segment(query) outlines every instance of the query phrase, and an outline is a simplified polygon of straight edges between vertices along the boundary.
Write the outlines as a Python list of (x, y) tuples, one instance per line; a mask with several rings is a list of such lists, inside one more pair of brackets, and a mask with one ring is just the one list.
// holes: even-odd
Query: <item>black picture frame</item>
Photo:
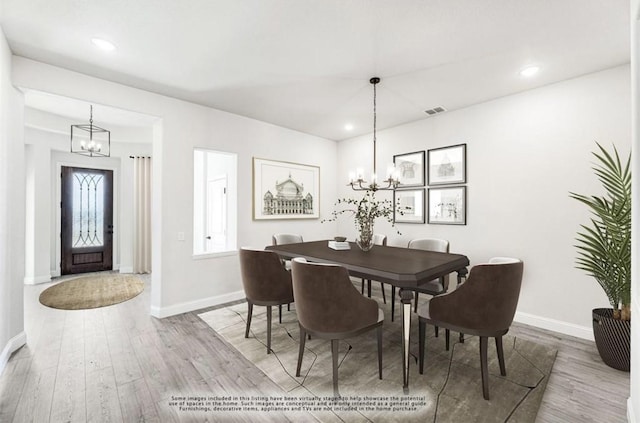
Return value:
[(429, 186), (442, 185), (452, 185), (463, 184), (467, 182), (467, 144), (459, 144), (449, 146), (431, 149), (427, 150), (427, 183)]
[(421, 187), (425, 186), (425, 150), (395, 155), (393, 157), (393, 162), (400, 181), (398, 188)]
[(398, 190), (394, 191), (394, 223), (409, 223), (424, 224), (426, 212), (425, 206), (426, 202), (425, 195), (425, 188), (421, 188), (415, 189)]
[(447, 186), (447, 187), (428, 188), (428, 218), (427, 223), (432, 224), (461, 225), (467, 225), (467, 186)]

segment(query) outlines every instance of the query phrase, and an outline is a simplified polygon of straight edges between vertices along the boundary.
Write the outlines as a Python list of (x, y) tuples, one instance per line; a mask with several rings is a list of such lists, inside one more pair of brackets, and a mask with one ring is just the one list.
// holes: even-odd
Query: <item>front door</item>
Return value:
[(109, 170), (104, 170), (70, 167), (62, 167), (61, 238), (61, 274), (69, 274), (108, 270), (112, 270), (113, 212), (113, 172)]

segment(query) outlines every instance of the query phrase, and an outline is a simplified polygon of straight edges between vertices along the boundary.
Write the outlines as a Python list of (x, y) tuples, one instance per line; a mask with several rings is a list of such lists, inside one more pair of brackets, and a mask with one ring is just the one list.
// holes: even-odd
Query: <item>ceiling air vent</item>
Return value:
[(425, 110), (425, 113), (431, 116), (437, 114), (447, 111), (446, 110), (445, 108), (441, 106), (438, 106), (431, 109)]

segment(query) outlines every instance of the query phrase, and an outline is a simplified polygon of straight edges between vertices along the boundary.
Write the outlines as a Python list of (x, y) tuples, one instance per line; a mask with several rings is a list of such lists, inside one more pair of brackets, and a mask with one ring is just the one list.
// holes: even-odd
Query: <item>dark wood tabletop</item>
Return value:
[(278, 253), (282, 258), (291, 259), (297, 257), (303, 257), (310, 261), (326, 263), (335, 263), (346, 267), (352, 276), (366, 278), (388, 283), (398, 287), (410, 289), (453, 272), (458, 272), (470, 264), (466, 256), (459, 254), (444, 253), (388, 246), (375, 246), (368, 252), (362, 252), (355, 243), (350, 243), (351, 250), (334, 250), (328, 247), (328, 240), (271, 246), (265, 248)]

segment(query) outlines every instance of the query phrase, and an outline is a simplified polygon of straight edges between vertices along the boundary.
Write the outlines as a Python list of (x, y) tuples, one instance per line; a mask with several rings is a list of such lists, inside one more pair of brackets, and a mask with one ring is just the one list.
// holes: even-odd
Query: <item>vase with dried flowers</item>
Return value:
[[(338, 199), (335, 205), (338, 209), (333, 211), (331, 217), (321, 221), (336, 221), (341, 214), (349, 213), (354, 216), (355, 225), (359, 235), (356, 242), (362, 251), (368, 251), (372, 249), (373, 245), (374, 224), (376, 219), (381, 217), (386, 219), (394, 227), (393, 215), (394, 211), (392, 201), (388, 200), (378, 200), (375, 196), (375, 191), (367, 191), (365, 195), (360, 199), (346, 198)], [(402, 214), (402, 210), (398, 209), (397, 212)]]

